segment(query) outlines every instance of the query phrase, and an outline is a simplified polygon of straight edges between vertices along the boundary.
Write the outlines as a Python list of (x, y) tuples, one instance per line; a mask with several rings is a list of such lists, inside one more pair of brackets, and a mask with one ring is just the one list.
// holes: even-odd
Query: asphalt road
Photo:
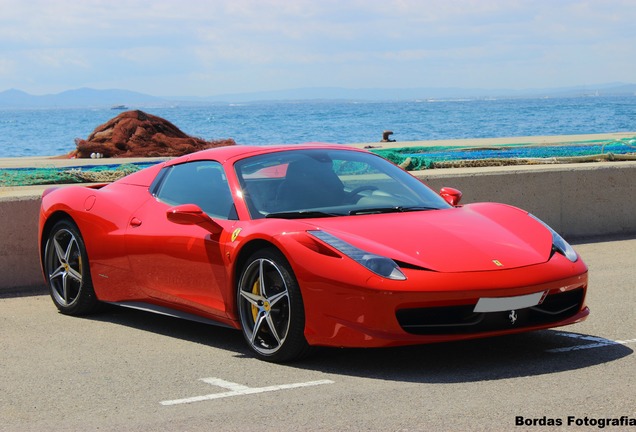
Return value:
[[(290, 365), (273, 365), (253, 359), (245, 347), (240, 332), (115, 307), (91, 318), (75, 318), (59, 315), (47, 295), (0, 296), (0, 431), (330, 431), (599, 430), (599, 419), (636, 419), (636, 280), (635, 276), (636, 238), (607, 241), (575, 244), (591, 270), (588, 302), (593, 312), (586, 322), (565, 328), (477, 341), (382, 350), (327, 349), (310, 360)], [(636, 430), (632, 427), (606, 426), (604, 430)]]

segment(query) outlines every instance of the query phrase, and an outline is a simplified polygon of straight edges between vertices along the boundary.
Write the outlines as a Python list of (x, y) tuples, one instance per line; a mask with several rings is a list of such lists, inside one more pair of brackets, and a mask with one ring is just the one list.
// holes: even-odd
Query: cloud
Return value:
[[(577, 79), (590, 83), (617, 80), (631, 81), (636, 71), (636, 25), (636, 3), (631, 0), (349, 0), (217, 0), (210, 2), (187, 0), (0, 0), (0, 44), (4, 47), (0, 73), (0, 89), (23, 80), (30, 88), (51, 91), (90, 85), (138, 86), (130, 89), (157, 94), (188, 92), (199, 95), (246, 90), (266, 90), (294, 85), (367, 86), (497, 86), (526, 87), (571, 85), (574, 69)], [(47, 75), (47, 69), (61, 73)]]
[(0, 58), (0, 77), (4, 76), (8, 76), (12, 74), (15, 69), (15, 65), (14, 61)]

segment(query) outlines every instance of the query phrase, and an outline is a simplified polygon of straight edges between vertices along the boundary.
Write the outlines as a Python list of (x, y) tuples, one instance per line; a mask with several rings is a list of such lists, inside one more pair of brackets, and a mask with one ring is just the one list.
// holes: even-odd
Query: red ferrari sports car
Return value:
[(198, 152), (147, 168), (107, 185), (55, 187), (43, 193), (39, 225), (41, 263), (53, 301), (62, 314), (79, 315), (93, 312), (103, 302), (238, 328), (257, 357), (274, 362), (290, 361), (306, 355), (312, 346), (379, 347), (447, 341), (515, 333), (576, 323), (586, 318), (587, 267), (566, 241), (536, 217), (518, 208), (496, 203), (457, 204), (462, 193), (449, 187), (436, 194), (416, 178), (379, 156), (346, 146), (309, 144), (273, 147), (231, 146)]

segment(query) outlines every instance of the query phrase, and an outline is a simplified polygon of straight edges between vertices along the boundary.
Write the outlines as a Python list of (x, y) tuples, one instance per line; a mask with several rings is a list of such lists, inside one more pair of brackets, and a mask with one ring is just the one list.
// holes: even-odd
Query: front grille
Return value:
[(463, 334), (467, 334), (547, 324), (564, 320), (576, 314), (581, 308), (584, 298), (584, 292), (583, 287), (566, 292), (548, 295), (540, 305), (515, 311), (516, 319), (513, 325), (510, 317), (511, 311), (479, 313), (473, 312), (475, 304), (457, 306), (401, 309), (395, 313), (401, 328), (408, 333), (422, 335)]

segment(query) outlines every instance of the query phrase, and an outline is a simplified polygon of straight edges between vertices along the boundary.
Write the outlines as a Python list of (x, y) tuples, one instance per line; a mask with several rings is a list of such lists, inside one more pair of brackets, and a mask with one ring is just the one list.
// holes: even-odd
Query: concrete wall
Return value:
[(43, 284), (43, 278), (40, 269), (37, 248), (38, 215), (40, 203), (40, 196), (30, 194), (25, 196), (0, 197), (0, 237), (2, 246), (0, 250), (0, 289), (20, 287), (30, 287)]
[(495, 169), (474, 168), (468, 169), (419, 171), (415, 174), (430, 186), (437, 191), (443, 186), (455, 187), (463, 192), (462, 203), (490, 201), (506, 203), (528, 210), (550, 225), (567, 239), (604, 235), (630, 235), (636, 233), (636, 162), (611, 162), (568, 165), (553, 165), (506, 167)]
[[(457, 169), (420, 171), (414, 173), (437, 191), (443, 186), (455, 187), (464, 193), (462, 203), (485, 201), (501, 202), (514, 205), (530, 211), (550, 225), (568, 239), (604, 235), (636, 235), (636, 162), (614, 162), (589, 164)], [(3, 246), (0, 251), (0, 291), (24, 287), (31, 287), (43, 284), (37, 249), (37, 231), (39, 198), (45, 187), (36, 188), (6, 188), (0, 191), (0, 236)]]

